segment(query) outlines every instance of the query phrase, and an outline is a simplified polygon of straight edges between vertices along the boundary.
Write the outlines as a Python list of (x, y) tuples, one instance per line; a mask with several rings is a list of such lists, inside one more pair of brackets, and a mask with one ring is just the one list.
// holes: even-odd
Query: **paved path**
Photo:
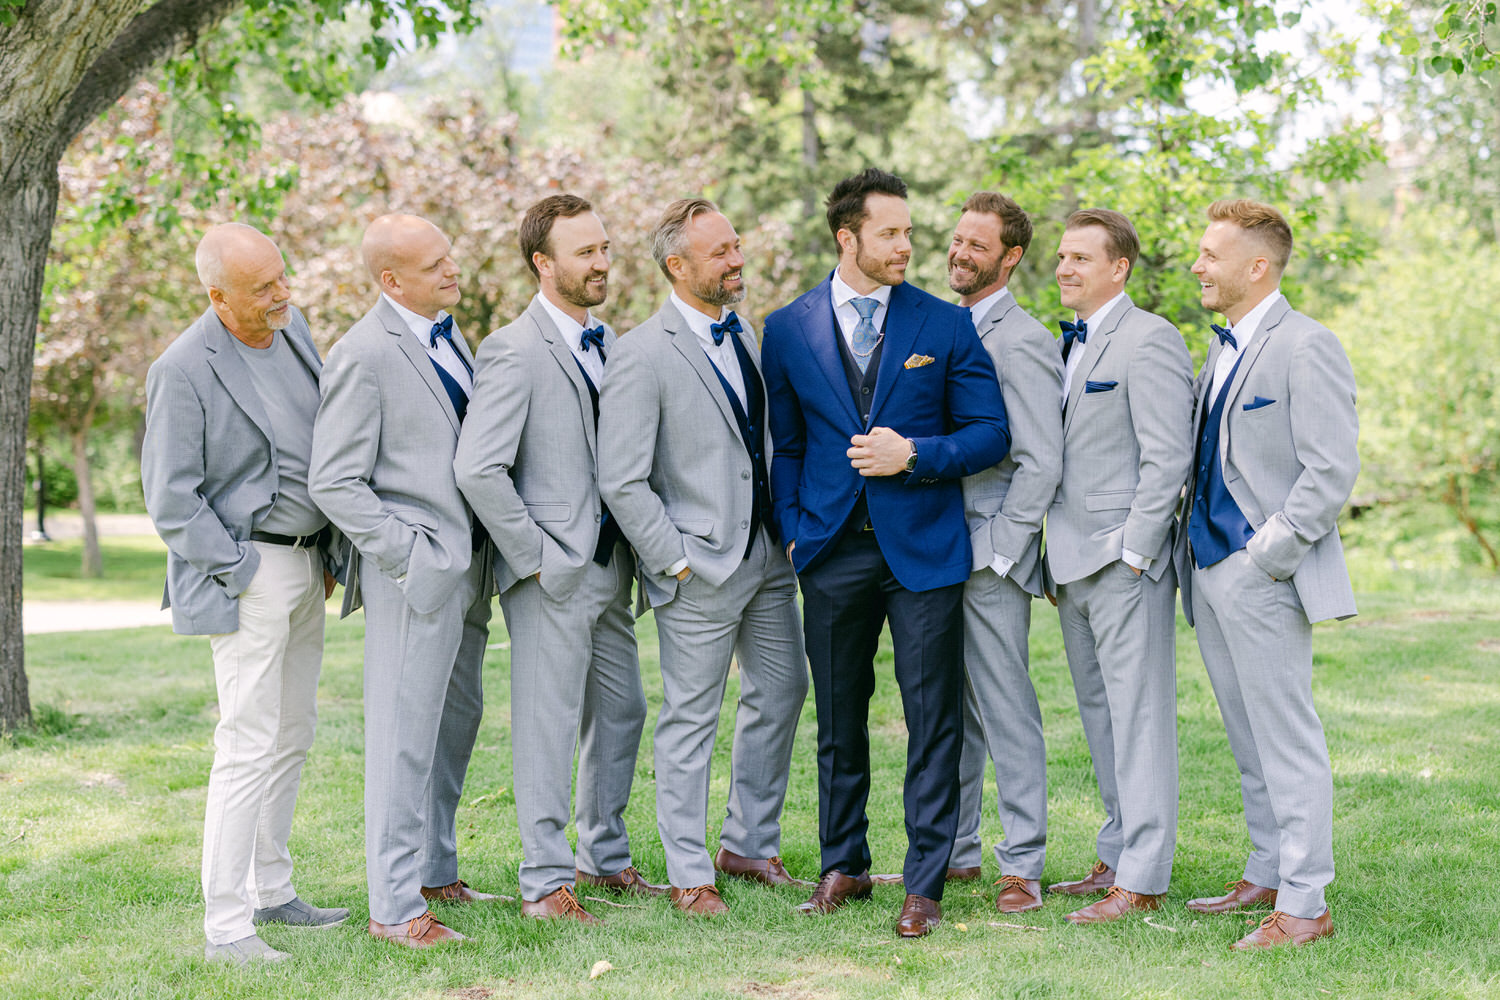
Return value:
[[(159, 602), (109, 601), (65, 602), (25, 600), (23, 595), (23, 634), (119, 629), (149, 626), (171, 627), (170, 611), (159, 609)], [(100, 536), (128, 536), (155, 535), (149, 516), (142, 514), (110, 514), (97, 515), (96, 523)], [(56, 540), (82, 537), (82, 519), (75, 511), (48, 511), (45, 521), (49, 537)], [(23, 538), (28, 539), (35, 526), (34, 515), (23, 524)]]

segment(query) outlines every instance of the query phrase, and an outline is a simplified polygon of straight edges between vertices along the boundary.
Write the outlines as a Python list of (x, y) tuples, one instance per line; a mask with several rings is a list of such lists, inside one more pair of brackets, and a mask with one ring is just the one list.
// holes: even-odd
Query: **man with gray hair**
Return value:
[(198, 245), (195, 263), (211, 305), (149, 368), (141, 476), (147, 509), (169, 552), (164, 605), (172, 608), (174, 632), (210, 635), (220, 716), (207, 795), (202, 870), (207, 958), (239, 964), (286, 959), (257, 935), (254, 925), (272, 923), (321, 928), (345, 921), (348, 910), (313, 907), (301, 901), (291, 883), (292, 864), (287, 845), (301, 769), (313, 739), (327, 597), (339, 570), (335, 535), (309, 496), (308, 473), (321, 363), (304, 317), (291, 303), (284, 262), (276, 244), (250, 226), (232, 223), (211, 228)]
[[(809, 682), (795, 603), (796, 581), (771, 519), (766, 395), (755, 337), (729, 306), (744, 299), (740, 241), (730, 221), (705, 199), (684, 199), (670, 204), (651, 235), (652, 254), (673, 289), (663, 309), (617, 342), (601, 390), (598, 481), (604, 501), (637, 553), (644, 596), (655, 610), (665, 697), (654, 737), (658, 822), (675, 906), (688, 914), (710, 916), (728, 912), (714, 884), (715, 870), (764, 885), (795, 884), (779, 859), (780, 823), (795, 729)], [(704, 847), (712, 750), (731, 659), (738, 660), (740, 683), (727, 812), (713, 861)]]

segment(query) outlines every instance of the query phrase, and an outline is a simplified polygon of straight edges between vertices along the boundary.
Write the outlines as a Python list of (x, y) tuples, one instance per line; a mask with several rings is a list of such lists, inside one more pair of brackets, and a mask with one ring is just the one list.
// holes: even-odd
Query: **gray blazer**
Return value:
[(1191, 360), (1181, 334), (1166, 319), (1135, 307), (1127, 296), (1088, 333), (1088, 351), (1070, 386), (1063, 417), (1064, 453), (1061, 487), (1047, 517), (1046, 563), (1051, 580), (1058, 585), (1075, 582), (1122, 558), (1123, 548), (1153, 558), (1146, 575), (1159, 581), (1171, 556), (1177, 505), (1193, 459)]
[[(1353, 370), (1339, 341), (1327, 328), (1294, 309), (1283, 299), (1270, 308), (1231, 381), (1220, 422), (1220, 450), (1226, 487), (1255, 532), (1246, 547), (1251, 559), (1271, 576), (1292, 581), (1310, 623), (1357, 614), (1336, 520), (1352, 491), (1358, 472), (1356, 394)], [(1196, 401), (1192, 426), (1197, 429), (1208, 401), (1204, 396), (1222, 345), (1215, 339), (1194, 385)], [(1185, 529), (1176, 548), (1186, 618), (1192, 622), (1190, 559)], [(1195, 484), (1189, 480), (1187, 496), (1191, 502)]]
[[(727, 396), (703, 348), (683, 317), (669, 301), (658, 313), (619, 339), (609, 360), (601, 398), (598, 470), (602, 496), (636, 551), (645, 595), (656, 606), (674, 598), (678, 581), (666, 571), (685, 557), (692, 570), (715, 588), (723, 584), (742, 561), (748, 542), (753, 500), (751, 461)], [(747, 324), (740, 338), (751, 359), (757, 379), (762, 377), (754, 336)], [(770, 462), (771, 444), (768, 429), (763, 452)]]
[[(409, 607), (422, 614), (432, 613), (448, 599), (470, 565), (472, 550), (472, 516), (452, 473), (460, 420), (425, 350), (394, 309), (382, 299), (331, 348), (321, 383), (321, 403), (315, 423), (309, 487), (314, 501), (353, 544), (362, 559), (352, 561), (343, 610), (345, 616), (361, 605), (358, 576), (372, 568), (398, 581)], [(467, 360), (471, 357), (462, 337), (454, 337), (453, 344)]]
[[(142, 482), (147, 509), (168, 549), (168, 567), (162, 607), (171, 607), (174, 631), (183, 634), (219, 634), (238, 630), (238, 598), (259, 568), (259, 554), (247, 539), (273, 507), (279, 485), (272, 425), (228, 330), (210, 308), (180, 335), (148, 369), (145, 436), (142, 445)], [(284, 337), (316, 381), (322, 366), (304, 317), (294, 306)], [(326, 569), (342, 576), (336, 537), (322, 547)]]
[(1013, 561), (1010, 578), (1034, 597), (1042, 596), (1041, 543), (1043, 520), (1056, 495), (1062, 472), (1062, 416), (1058, 405), (1063, 379), (1063, 367), (1056, 340), (1043, 326), (1023, 310), (1012, 295), (1005, 296), (979, 323), (976, 330), (997, 371), (1012, 437), (1009, 455), (996, 465), (963, 479), (962, 486), (975, 572), (990, 565), (997, 554)]
[[(495, 563), (496, 584), (501, 592), (540, 571), (542, 588), (555, 599), (571, 596), (583, 578), (598, 541), (601, 507), (596, 478), (596, 436), (592, 397), (576, 359), (543, 306), (535, 300), (517, 320), (491, 334), (479, 347), (474, 391), (459, 440), (454, 469), (459, 486), (492, 537), (503, 560)], [(615, 334), (606, 326), (603, 348), (612, 366)]]

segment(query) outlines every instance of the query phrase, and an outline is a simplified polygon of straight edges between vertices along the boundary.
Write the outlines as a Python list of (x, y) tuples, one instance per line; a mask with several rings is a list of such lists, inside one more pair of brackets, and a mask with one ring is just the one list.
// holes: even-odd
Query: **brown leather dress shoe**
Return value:
[(648, 896), (666, 896), (669, 890), (668, 886), (649, 883), (633, 865), (615, 874), (606, 876), (585, 873), (581, 870), (576, 870), (576, 880), (578, 884), (611, 890), (617, 892)]
[(1076, 881), (1054, 883), (1048, 886), (1048, 892), (1078, 895), (1087, 895), (1108, 890), (1115, 883), (1115, 871), (1101, 861), (1097, 861), (1095, 865), (1083, 879)]
[(1334, 934), (1330, 910), (1326, 909), (1321, 915), (1315, 918), (1295, 918), (1277, 909), (1262, 920), (1256, 929), (1230, 946), (1233, 950), (1246, 950), (1291, 944), (1297, 947)]
[(1192, 899), (1185, 904), (1188, 909), (1199, 913), (1216, 914), (1267, 907), (1274, 909), (1277, 897), (1277, 890), (1257, 885), (1244, 879), (1226, 883), (1227, 894), (1219, 897), (1208, 897)]
[(833, 869), (824, 874), (810, 898), (793, 909), (797, 912), (808, 914), (828, 914), (841, 907), (851, 900), (867, 899), (871, 897), (873, 884), (868, 871), (854, 877)]
[(727, 914), (729, 910), (714, 885), (708, 884), (696, 887), (684, 889), (673, 886), (670, 890), (670, 897), (674, 906), (690, 916), (711, 917)]
[(945, 879), (948, 882), (963, 882), (977, 880), (981, 875), (981, 866), (972, 867), (948, 867)]
[(1087, 924), (1109, 922), (1135, 911), (1153, 911), (1159, 909), (1162, 895), (1136, 893), (1117, 886), (1111, 886), (1104, 898), (1065, 916), (1066, 921), (1075, 924)]
[(422, 887), (420, 891), (423, 898), (431, 902), (468, 903), (495, 900), (497, 896), (472, 889), (462, 879), (450, 884), (439, 887)]
[(371, 935), (396, 944), (415, 949), (422, 949), (449, 942), (457, 943), (466, 940), (465, 936), (438, 921), (430, 910), (405, 923), (387, 925), (369, 919), (368, 930)]
[(783, 886), (788, 885), (809, 886), (814, 883), (792, 877), (785, 868), (779, 856), (774, 856), (768, 859), (753, 859), (745, 857), (721, 847), (714, 858), (715, 869), (722, 873), (745, 880), (769, 886)]
[(535, 901), (522, 900), (521, 911), (523, 916), (540, 919), (573, 919), (585, 924), (596, 924), (602, 921), (584, 909), (570, 886), (564, 886)]
[(896, 924), (896, 931), (899, 936), (905, 938), (915, 938), (925, 936), (937, 928), (941, 922), (941, 908), (938, 901), (914, 894), (908, 894)]
[(1005, 875), (1000, 880), (1001, 889), (995, 903), (997, 910), (1003, 913), (1019, 913), (1041, 908), (1043, 904), (1039, 880), (1029, 879), (1014, 875)]

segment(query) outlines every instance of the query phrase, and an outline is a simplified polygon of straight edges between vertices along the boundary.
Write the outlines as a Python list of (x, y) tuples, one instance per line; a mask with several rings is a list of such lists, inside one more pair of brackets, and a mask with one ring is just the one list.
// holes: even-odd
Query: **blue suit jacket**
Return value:
[[(869, 425), (860, 422), (841, 359), (828, 279), (766, 319), (761, 350), (775, 454), (770, 472), (774, 514), (783, 542), (795, 541), (794, 566), (801, 573), (827, 555), (864, 487), (869, 514), (881, 551), (900, 585), (912, 591), (929, 590), (967, 580), (971, 557), (959, 480), (1003, 460), (1010, 446), (1005, 410), (993, 365), (976, 334), (968, 312), (904, 283), (892, 288)], [(919, 463), (910, 475), (862, 478), (846, 456), (851, 436), (885, 425), (916, 442)]]

